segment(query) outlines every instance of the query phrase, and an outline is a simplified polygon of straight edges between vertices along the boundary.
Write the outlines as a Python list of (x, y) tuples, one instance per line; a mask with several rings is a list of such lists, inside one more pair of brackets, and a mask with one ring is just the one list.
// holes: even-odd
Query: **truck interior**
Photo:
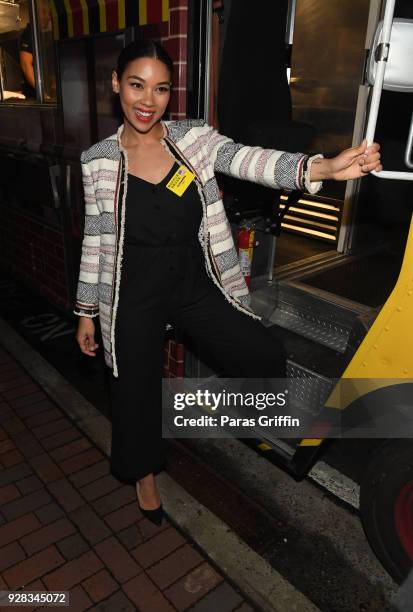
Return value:
[[(378, 1), (349, 2), (313, 0), (267, 3), (258, 0), (252, 12), (248, 4), (224, 0), (215, 2), (211, 40), (209, 120), (224, 134), (244, 144), (333, 156), (342, 150), (360, 142), (369, 94), (364, 74), (374, 31), (384, 9)], [(261, 287), (268, 272), (268, 251), (272, 240), (275, 244), (273, 274), (280, 281), (290, 281), (305, 294), (324, 292), (372, 309), (384, 303), (396, 281), (405, 247), (411, 212), (412, 184), (401, 181), (378, 181), (369, 176), (358, 185), (327, 181), (317, 196), (302, 195), (299, 201), (284, 211), (287, 194), (224, 177), (221, 182), (227, 210), (234, 212), (234, 218), (261, 219), (256, 225), (258, 245), (253, 253), (253, 287)], [(390, 169), (403, 166), (404, 141), (411, 120), (411, 97), (396, 91), (383, 91), (375, 139), (382, 145), (384, 167)], [(281, 211), (283, 215), (281, 225), (270, 238), (262, 224), (262, 217), (273, 218)], [(401, 0), (396, 3), (395, 18), (413, 18), (411, 2)]]

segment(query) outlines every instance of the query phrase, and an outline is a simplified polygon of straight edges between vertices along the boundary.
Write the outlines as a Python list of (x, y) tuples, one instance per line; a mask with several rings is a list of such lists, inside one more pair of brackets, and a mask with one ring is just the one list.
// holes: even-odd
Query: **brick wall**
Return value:
[(0, 261), (7, 271), (17, 279), (22, 280), (24, 284), (32, 287), (53, 304), (66, 308), (70, 306), (65, 274), (63, 237), (61, 232), (46, 226), (40, 220), (30, 217), (23, 211), (2, 203), (0, 207), (0, 238), (2, 246), (0, 253)]
[(171, 338), (170, 338), (165, 342), (164, 353), (164, 361), (163, 376), (166, 378), (184, 377), (184, 345)]
[(144, 37), (158, 40), (162, 44), (173, 59), (174, 69), (173, 90), (169, 107), (171, 119), (181, 119), (186, 117), (186, 96), (187, 74), (187, 39), (188, 17), (188, 0), (169, 0), (170, 18), (168, 22), (143, 26), (142, 31)]

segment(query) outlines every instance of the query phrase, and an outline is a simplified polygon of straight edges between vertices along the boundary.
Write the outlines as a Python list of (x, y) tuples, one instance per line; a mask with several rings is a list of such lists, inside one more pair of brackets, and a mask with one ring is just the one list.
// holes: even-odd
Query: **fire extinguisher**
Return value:
[(250, 288), (253, 251), (255, 244), (255, 231), (253, 223), (244, 223), (239, 226), (237, 237), (237, 248), (241, 270), (249, 289)]

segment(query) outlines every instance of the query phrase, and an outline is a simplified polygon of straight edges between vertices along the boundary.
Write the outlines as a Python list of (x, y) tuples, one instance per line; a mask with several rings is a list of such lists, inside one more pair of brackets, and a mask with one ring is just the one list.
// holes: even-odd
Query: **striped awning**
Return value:
[(123, 29), (128, 26), (144, 25), (169, 21), (169, 0), (49, 0), (50, 4), (55, 39), (70, 38), (96, 33), (109, 32)]

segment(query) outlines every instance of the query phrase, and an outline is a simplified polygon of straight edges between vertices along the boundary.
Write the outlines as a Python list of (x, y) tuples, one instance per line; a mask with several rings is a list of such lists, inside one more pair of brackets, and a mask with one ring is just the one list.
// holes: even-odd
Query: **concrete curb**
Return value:
[[(228, 525), (222, 521), (194, 498), (164, 471), (156, 477), (165, 510), (174, 522), (197, 543), (211, 561), (250, 598), (255, 605), (266, 612), (320, 612), (318, 608), (232, 531)], [(4, 319), (0, 318), (0, 333), (1, 343), (59, 406), (96, 445), (103, 452), (109, 457), (111, 432), (109, 420), (103, 415), (74, 388), (62, 375), (21, 337), (13, 329)]]

